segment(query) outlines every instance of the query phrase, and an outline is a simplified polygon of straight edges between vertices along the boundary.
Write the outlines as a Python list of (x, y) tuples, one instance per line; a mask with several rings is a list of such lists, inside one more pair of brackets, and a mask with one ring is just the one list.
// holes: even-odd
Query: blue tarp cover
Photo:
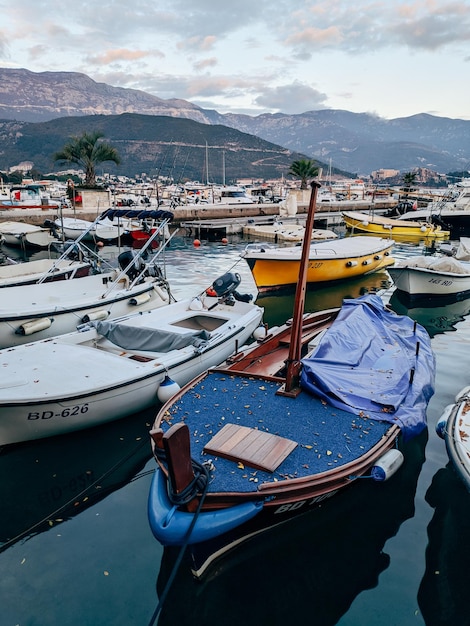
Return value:
[(377, 295), (367, 295), (356, 299), (345, 300), (338, 317), (326, 333), (311, 356), (302, 360), (301, 386), (308, 391), (324, 399), (330, 404), (356, 414), (362, 413), (374, 419), (395, 423), (400, 426), (406, 439), (420, 433), (426, 426), (426, 411), (427, 405), (434, 392), (435, 361), (430, 338), (426, 330), (407, 316), (398, 315), (384, 307), (382, 300)]

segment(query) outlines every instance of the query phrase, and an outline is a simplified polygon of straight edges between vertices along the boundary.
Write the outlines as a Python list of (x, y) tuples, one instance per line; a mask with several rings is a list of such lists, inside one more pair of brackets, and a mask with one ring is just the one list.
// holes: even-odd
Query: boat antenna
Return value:
[(277, 394), (295, 397), (300, 393), (299, 383), (301, 364), (301, 343), (305, 302), (305, 297), (307, 281), (307, 274), (315, 212), (317, 195), (317, 191), (321, 186), (317, 181), (311, 181), (311, 194), (305, 228), (299, 272), (299, 277), (296, 290), (294, 305), (294, 311), (291, 336), (287, 366), (286, 380), (284, 385), (278, 390)]

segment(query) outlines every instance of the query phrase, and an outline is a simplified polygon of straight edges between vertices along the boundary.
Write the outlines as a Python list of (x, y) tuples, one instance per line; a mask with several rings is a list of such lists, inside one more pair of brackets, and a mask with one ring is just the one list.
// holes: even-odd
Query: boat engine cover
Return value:
[(127, 269), (126, 273), (132, 281), (142, 270), (143, 268), (143, 262), (141, 258), (137, 256), (133, 250), (127, 250), (118, 255), (118, 259), (119, 267), (123, 270)]
[(212, 286), (218, 297), (222, 297), (228, 294), (233, 292), (239, 285), (241, 281), (241, 277), (239, 273), (228, 272), (218, 278), (214, 282)]

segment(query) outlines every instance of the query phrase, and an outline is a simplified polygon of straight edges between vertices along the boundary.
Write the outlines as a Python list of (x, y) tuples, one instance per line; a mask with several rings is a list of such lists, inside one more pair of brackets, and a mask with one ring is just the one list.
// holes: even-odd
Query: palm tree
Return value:
[(91, 133), (84, 132), (80, 137), (74, 136), (61, 150), (54, 154), (54, 161), (62, 161), (77, 164), (85, 170), (85, 187), (96, 187), (96, 165), (110, 160), (119, 166), (121, 160), (117, 150), (109, 144), (101, 140), (105, 135), (99, 131), (94, 131)]
[(300, 189), (304, 190), (308, 189), (308, 178), (315, 178), (318, 174), (318, 167), (316, 167), (315, 162), (310, 160), (304, 159), (300, 160), (294, 161), (291, 165), (288, 173), (291, 175), (301, 179), (301, 184)]
[(417, 175), (416, 172), (408, 172), (403, 175), (403, 179), (404, 189), (406, 191), (411, 191), (411, 188), (415, 181)]

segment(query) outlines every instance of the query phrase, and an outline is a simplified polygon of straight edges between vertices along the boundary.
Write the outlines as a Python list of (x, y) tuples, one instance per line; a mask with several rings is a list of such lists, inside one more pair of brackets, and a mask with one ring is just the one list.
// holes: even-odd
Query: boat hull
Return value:
[(113, 225), (112, 223), (100, 222), (93, 223), (85, 220), (70, 218), (63, 218), (55, 220), (55, 224), (63, 233), (65, 238), (75, 240), (80, 237), (88, 241), (114, 241), (124, 234), (125, 230), (121, 227)]
[[(330, 503), (336, 502), (350, 494), (352, 495), (364, 481), (373, 482), (370, 476), (362, 476), (362, 480), (355, 478), (347, 481), (341, 487), (325, 490), (320, 494), (309, 494), (287, 503), (281, 504), (274, 501), (272, 503), (250, 502), (234, 505), (232, 511), (228, 509), (206, 513), (209, 517), (204, 523), (210, 537), (199, 542), (189, 541), (186, 552), (192, 574), (196, 579), (205, 579), (209, 574), (212, 564), (217, 562), (217, 567), (222, 558), (250, 540), (268, 535), (270, 531), (316, 511), (317, 513)], [(166, 487), (163, 492), (161, 488), (165, 481), (162, 471), (157, 469), (150, 486), (148, 515), (151, 528), (156, 539), (161, 541), (152, 522), (152, 516), (156, 510), (154, 505), (157, 501), (162, 505), (160, 511), (165, 511), (165, 501)], [(218, 514), (228, 517), (225, 531), (220, 533), (214, 532), (219, 521)], [(377, 489), (383, 489), (386, 485), (376, 484)], [(189, 519), (183, 522), (187, 532)], [(174, 520), (169, 514), (170, 527)], [(393, 439), (391, 445), (396, 445), (396, 439)], [(240, 517), (240, 523), (236, 524), (236, 519)], [(175, 541), (174, 545), (183, 545)]]
[(392, 238), (396, 236), (401, 238), (420, 239), (424, 238), (429, 239), (433, 238), (440, 239), (448, 238), (450, 234), (448, 230), (443, 230), (440, 226), (436, 226), (431, 223), (427, 222), (408, 221), (383, 217), (374, 215), (363, 214), (356, 212), (343, 212), (343, 218), (347, 228), (356, 232), (360, 232), (383, 236)]
[(15, 247), (46, 248), (52, 243), (59, 240), (51, 234), (49, 229), (44, 228), (27, 223), (19, 222), (4, 222), (0, 224), (0, 234), (4, 236), (4, 244)]
[[(470, 409), (469, 388), (467, 387), (458, 394), (454, 405), (448, 407), (449, 414), (442, 429), (448, 456), (452, 466), (469, 493), (470, 491), (470, 450), (469, 446), (470, 436)], [(438, 434), (443, 435), (439, 430), (439, 421), (437, 427)]]
[[(391, 254), (394, 242), (390, 240), (376, 239), (365, 237), (354, 237), (346, 239), (337, 240), (311, 245), (307, 271), (307, 283), (324, 283), (341, 281), (371, 273), (395, 263)], [(300, 265), (300, 248), (280, 248), (271, 250), (260, 246), (258, 250), (246, 250), (243, 255), (249, 266), (256, 284), (260, 292), (264, 292), (294, 287), (297, 283)]]
[[(0, 288), (33, 284), (41, 280), (45, 282), (75, 278), (80, 278), (88, 275), (91, 267), (88, 262), (72, 261), (62, 261), (46, 259), (42, 259), (35, 261), (31, 261), (9, 265), (0, 266)], [(54, 269), (48, 273), (51, 268)]]
[(144, 282), (127, 289), (125, 283), (114, 284), (109, 274), (84, 276), (78, 281), (56, 281), (47, 283), (28, 285), (19, 290), (15, 287), (5, 287), (2, 291), (2, 303), (0, 307), (0, 349), (22, 344), (35, 340), (48, 338), (75, 331), (79, 325), (86, 321), (86, 316), (102, 315), (107, 318), (111, 319), (139, 311), (146, 311), (169, 304), (169, 295), (155, 281)]
[(398, 291), (403, 292), (411, 300), (423, 300), (427, 299), (442, 300), (449, 302), (466, 299), (470, 296), (470, 274), (454, 274), (450, 272), (439, 272), (417, 267), (389, 267), (388, 271)]
[[(352, 488), (360, 477), (370, 476), (371, 469), (389, 450), (396, 450), (397, 441), (401, 441), (397, 425), (388, 428), (374, 446), (355, 462), (305, 478), (286, 477), (265, 490), (261, 488), (250, 495), (230, 493), (213, 498), (210, 493), (206, 496), (205, 505), (192, 526), (194, 514), (176, 510), (168, 499), (166, 486), (167, 478), (161, 468), (157, 469), (149, 492), (148, 511), (149, 524), (156, 539), (165, 546), (176, 546), (188, 543), (187, 549), (190, 557), (192, 571), (195, 577), (202, 577), (211, 563), (230, 550), (249, 539), (274, 527), (321, 507), (327, 501)], [(250, 468), (238, 468), (237, 472), (245, 471), (248, 480), (254, 480), (256, 473)], [(218, 466), (222, 460), (216, 458), (213, 463)]]

